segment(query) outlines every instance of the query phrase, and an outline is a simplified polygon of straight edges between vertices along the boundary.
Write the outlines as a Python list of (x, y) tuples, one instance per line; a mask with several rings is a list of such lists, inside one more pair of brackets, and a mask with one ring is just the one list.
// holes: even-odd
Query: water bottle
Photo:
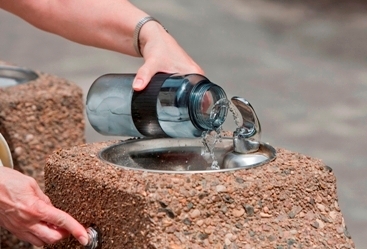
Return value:
[(227, 108), (214, 107), (219, 100), (227, 98), (223, 89), (219, 86), (211, 82), (204, 76), (197, 74), (189, 74), (183, 75), (173, 74), (157, 73), (151, 80), (147, 87), (142, 91), (133, 91), (132, 84), (136, 74), (109, 74), (103, 75), (94, 81), (88, 92), (86, 103), (86, 112), (90, 123), (95, 130), (104, 135), (142, 137), (200, 137), (203, 131), (216, 130), (225, 120), (227, 113)]

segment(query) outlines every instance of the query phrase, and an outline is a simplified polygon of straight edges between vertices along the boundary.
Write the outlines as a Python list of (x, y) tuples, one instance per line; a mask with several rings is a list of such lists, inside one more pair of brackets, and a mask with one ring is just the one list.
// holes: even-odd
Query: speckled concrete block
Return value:
[[(23, 84), (2, 88), (0, 86), (0, 131), (7, 141), (12, 153), (15, 169), (36, 179), (40, 186), (44, 189), (44, 168), (46, 157), (58, 148), (69, 147), (80, 144), (85, 143), (84, 134), (84, 111), (82, 94), (82, 90), (76, 85), (64, 79), (48, 74), (35, 71), (39, 78)], [(6, 249), (29, 248), (29, 244), (21, 242), (16, 243), (14, 238), (10, 238), (5, 229), (1, 229), (1, 248)], [(0, 65), (5, 65), (5, 62), (0, 62)]]
[[(56, 206), (71, 214), (86, 227), (95, 226), (101, 231), (103, 249), (128, 248), (148, 248), (193, 249), (208, 248), (212, 249), (259, 248), (354, 248), (354, 244), (344, 222), (343, 216), (339, 208), (336, 189), (336, 179), (330, 168), (318, 160), (280, 148), (275, 160), (263, 166), (252, 169), (218, 173), (163, 174), (129, 170), (114, 166), (99, 160), (98, 151), (113, 142), (83, 145), (56, 151), (49, 157), (45, 169), (46, 192)], [(82, 248), (72, 237), (59, 243), (45, 247), (51, 249)]]

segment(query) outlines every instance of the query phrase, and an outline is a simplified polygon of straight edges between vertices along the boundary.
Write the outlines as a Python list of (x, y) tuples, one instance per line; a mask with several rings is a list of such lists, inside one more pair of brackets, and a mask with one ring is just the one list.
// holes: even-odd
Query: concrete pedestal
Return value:
[[(86, 227), (95, 226), (101, 231), (103, 249), (126, 248), (153, 248), (190, 249), (209, 248), (219, 249), (252, 248), (354, 248), (354, 244), (346, 227), (338, 203), (336, 187), (336, 179), (331, 169), (318, 160), (280, 148), (275, 160), (263, 166), (252, 169), (218, 173), (165, 174), (128, 170), (102, 162), (98, 157), (99, 150), (111, 144), (111, 142), (84, 145), (56, 151), (48, 159), (45, 170), (46, 192), (56, 207), (60, 208), (71, 214)], [(83, 248), (72, 237), (54, 245), (45, 247), (50, 249)]]
[[(34, 71), (39, 77), (28, 82), (8, 87), (0, 88), (0, 131), (8, 143), (12, 153), (15, 169), (36, 179), (43, 190), (44, 187), (44, 166), (46, 157), (58, 148), (69, 147), (80, 144), (85, 143), (84, 134), (84, 119), (82, 91), (78, 86), (64, 79), (48, 74)], [(5, 249), (30, 248), (29, 244), (21, 242), (18, 243), (2, 228), (0, 233), (1, 243), (1, 248)], [(3, 61), (0, 65), (6, 65)]]

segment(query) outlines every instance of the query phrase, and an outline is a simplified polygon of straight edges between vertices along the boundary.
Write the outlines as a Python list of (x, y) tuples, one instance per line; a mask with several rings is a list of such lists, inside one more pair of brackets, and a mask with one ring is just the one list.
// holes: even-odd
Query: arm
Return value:
[[(53, 33), (75, 42), (86, 45), (110, 50), (133, 56), (138, 56), (133, 47), (133, 35), (136, 24), (144, 17), (148, 16), (148, 14), (132, 5), (128, 0), (106, 0), (102, 1), (92, 0), (20, 0), (18, 1), (0, 0), (0, 7), (22, 18), (33, 25), (45, 31)], [(203, 71), (178, 44), (173, 37), (164, 30), (162, 26), (152, 21), (145, 24), (142, 28), (140, 34), (140, 46), (145, 62), (143, 66), (138, 70), (135, 81), (133, 85), (135, 90), (143, 90), (154, 74), (158, 72), (177, 73), (198, 73), (203, 74)]]
[[(40, 0), (0, 0), (0, 8), (13, 13), (36, 27), (47, 32), (53, 33), (75, 42), (86, 45), (105, 49), (133, 56), (138, 56), (134, 49), (133, 42), (133, 35), (136, 24), (144, 17), (149, 15), (125, 0)], [(66, 213), (53, 207), (47, 196), (43, 194), (34, 180), (16, 171), (5, 168), (0, 168), (0, 224), (22, 239), (39, 246), (58, 241), (71, 233), (81, 243), (85, 245), (87, 241), (86, 232), (82, 225)], [(160, 24), (152, 21), (145, 24), (140, 31), (140, 46), (145, 62), (138, 71), (133, 86), (135, 90), (143, 90), (153, 76), (156, 72), (177, 73), (196, 73), (203, 74), (202, 70), (180, 46), (171, 35), (166, 32)]]

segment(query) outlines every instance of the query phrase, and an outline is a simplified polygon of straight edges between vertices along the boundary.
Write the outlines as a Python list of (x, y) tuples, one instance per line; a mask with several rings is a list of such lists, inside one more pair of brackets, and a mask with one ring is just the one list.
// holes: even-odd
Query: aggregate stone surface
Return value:
[[(336, 187), (336, 178), (331, 169), (319, 160), (278, 147), (276, 160), (262, 166), (250, 169), (216, 173), (167, 174), (125, 169), (99, 160), (98, 151), (115, 142), (105, 142), (74, 147), (69, 149), (58, 150), (49, 157), (45, 169), (46, 192), (55, 206), (70, 213), (87, 227), (92, 226), (100, 231), (102, 244), (102, 248), (168, 248), (173, 249), (234, 248), (355, 248), (346, 226), (338, 202)], [(82, 248), (72, 237), (56, 244), (44, 247), (49, 249), (74, 248)]]
[[(0, 130), (9, 145), (14, 162), (14, 168), (23, 173), (36, 179), (43, 190), (43, 170), (45, 159), (53, 150), (67, 146), (77, 145), (85, 142), (84, 133), (85, 125), (83, 113), (84, 109), (82, 98), (82, 91), (77, 85), (65, 79), (56, 76), (41, 72), (34, 71), (38, 76), (38, 78), (29, 82), (10, 87), (0, 88)], [(0, 62), (0, 66), (8, 63)]]
[[(84, 133), (85, 125), (83, 113), (84, 109), (82, 98), (82, 90), (75, 84), (65, 79), (52, 75), (38, 71), (34, 71), (38, 76), (38, 78), (23, 84), (2, 88), (0, 86), (0, 131), (5, 138), (11, 151), (15, 169), (25, 174), (34, 178), (42, 189), (44, 189), (44, 166), (47, 156), (57, 149), (85, 143), (85, 138)], [(0, 249), (21, 249), (34, 248), (28, 243), (20, 241), (4, 229), (0, 228)], [(8, 63), (0, 61), (0, 66)]]

